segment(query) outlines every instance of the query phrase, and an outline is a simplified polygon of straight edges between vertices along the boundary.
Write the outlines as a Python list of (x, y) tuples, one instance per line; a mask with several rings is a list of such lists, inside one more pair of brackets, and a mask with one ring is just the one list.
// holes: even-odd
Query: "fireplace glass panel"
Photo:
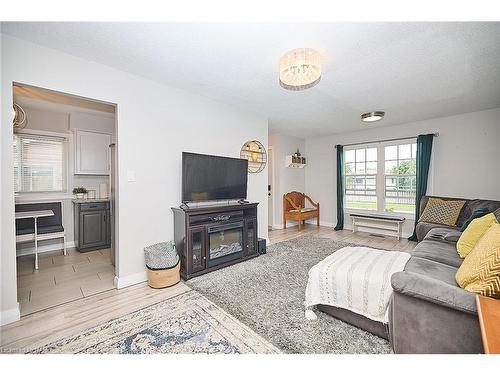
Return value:
[(242, 223), (235, 223), (211, 228), (209, 231), (209, 259), (210, 261), (226, 259), (229, 260), (233, 259), (236, 254), (242, 254), (243, 248), (243, 227)]

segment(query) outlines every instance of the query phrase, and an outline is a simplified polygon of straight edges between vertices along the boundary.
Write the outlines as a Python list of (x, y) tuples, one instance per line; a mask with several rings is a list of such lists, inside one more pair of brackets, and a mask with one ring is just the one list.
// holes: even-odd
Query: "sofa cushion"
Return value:
[(439, 228), (432, 228), (423, 239), (442, 241), (454, 243), (458, 241), (462, 234), (462, 232), (455, 228), (443, 228), (437, 227)]
[(465, 200), (444, 200), (437, 198), (429, 198), (428, 202), (419, 219), (420, 222), (425, 222), (449, 225), (451, 226), (455, 226), (462, 210), (466, 202)]
[(457, 243), (457, 250), (460, 257), (464, 258), (470, 253), (481, 238), (488, 230), (493, 223), (498, 223), (497, 219), (493, 213), (490, 213), (484, 216), (473, 220), (465, 230), (462, 234), (460, 238)]
[(438, 198), (442, 200), (464, 200), (467, 202), (466, 203), (461, 211), (458, 219), (456, 225), (460, 227), (467, 219), (472, 213), (472, 211), (465, 209), (467, 208), (467, 204), (470, 200), (460, 198), (446, 197), (427, 196), (423, 196), (421, 200), (420, 207), (420, 213), (422, 213), (430, 198)]
[(496, 223), (490, 226), (488, 230), (482, 237), (471, 252), (466, 258), (456, 274), (456, 280), (459, 285), (469, 291), (495, 298), (500, 298), (500, 224)]
[(416, 232), (418, 241), (422, 241), (426, 236), (429, 232), (431, 230), (435, 228), (442, 228), (449, 229), (458, 230), (458, 228), (454, 226), (452, 226), (441, 224), (430, 223), (422, 222), (418, 222), (416, 226)]
[[(462, 211), (466, 220), (471, 217), (474, 212), (480, 209), (487, 209), (490, 213), (500, 209), (500, 201), (489, 200), (481, 199), (468, 200)], [(461, 226), (463, 224), (459, 222), (457, 225)]]
[(415, 257), (412, 257), (407, 263), (405, 267), (404, 271), (413, 273), (423, 275), (430, 278), (436, 279), (453, 286), (458, 287), (455, 278), (456, 273), (458, 268), (435, 261), (427, 259)]
[(486, 208), (481, 208), (479, 209), (474, 211), (471, 216), (467, 219), (467, 221), (462, 224), (459, 230), (463, 232), (469, 225), (474, 219), (480, 218), (486, 215), (491, 212)]
[(451, 241), (426, 239), (419, 243), (411, 253), (412, 257), (420, 258), (442, 263), (447, 266), (451, 266), (456, 268), (460, 267), (463, 261), (459, 256), (456, 249), (456, 243)]

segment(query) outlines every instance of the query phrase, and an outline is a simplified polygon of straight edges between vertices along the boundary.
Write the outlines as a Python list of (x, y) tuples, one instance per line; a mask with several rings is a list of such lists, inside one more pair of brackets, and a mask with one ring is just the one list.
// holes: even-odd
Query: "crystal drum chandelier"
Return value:
[(296, 91), (308, 89), (316, 85), (321, 80), (321, 58), (319, 53), (313, 49), (305, 48), (300, 48), (289, 51), (280, 59), (279, 68), (279, 74), (280, 84), (284, 89)]

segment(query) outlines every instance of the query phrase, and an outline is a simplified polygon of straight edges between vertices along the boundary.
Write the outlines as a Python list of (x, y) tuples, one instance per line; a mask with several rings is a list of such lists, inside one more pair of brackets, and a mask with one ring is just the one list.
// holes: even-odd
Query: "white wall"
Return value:
[[(268, 128), (267, 119), (226, 105), (105, 66), (17, 39), (2, 35), (2, 123), (9, 124), (12, 99), (12, 82), (18, 82), (117, 104), (117, 118), (118, 194), (119, 198), (118, 223), (118, 286), (145, 280), (143, 250), (144, 246), (173, 238), (173, 225), (171, 207), (180, 204), (181, 172), (181, 151), (189, 151), (238, 157), (241, 146), (248, 140), (257, 139), (267, 148)], [(1, 311), (17, 308), (16, 294), (14, 210), (11, 141), (12, 131), (10, 126), (4, 125), (2, 129), (2, 260)], [(257, 174), (249, 174), (248, 200), (260, 202), (258, 220), (260, 237), (267, 237), (267, 171)], [(135, 171), (136, 182), (127, 182), (127, 171)]]
[[(308, 165), (306, 169), (306, 189), (322, 206), (322, 220), (335, 226), (336, 220), (336, 158), (334, 145), (373, 141), (438, 132), (440, 137), (434, 138), (430, 182), (428, 194), (443, 196), (500, 200), (500, 146), (500, 108), (490, 110), (428, 120), (389, 127), (374, 128), (363, 131), (306, 139), (305, 153), (308, 158)], [(404, 232), (408, 233), (412, 230), (414, 222), (409, 220), (404, 227)], [(350, 219), (345, 217), (344, 223), (350, 226)]]
[[(289, 168), (285, 167), (285, 159), (287, 155), (292, 155), (299, 149), (302, 154), (308, 159), (304, 152), (305, 147), (305, 143), (304, 139), (280, 134), (271, 133), (269, 136), (269, 145), (273, 147), (275, 183), (274, 192), (274, 206), (273, 217), (274, 221), (273, 226), (279, 228), (283, 228), (283, 194), (293, 191), (305, 192), (305, 170), (307, 167), (303, 169)], [(289, 222), (289, 227), (297, 223)]]

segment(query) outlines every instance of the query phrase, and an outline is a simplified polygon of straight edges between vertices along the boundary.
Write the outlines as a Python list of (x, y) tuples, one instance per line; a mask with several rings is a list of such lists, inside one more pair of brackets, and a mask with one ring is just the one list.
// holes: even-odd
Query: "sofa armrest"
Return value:
[(427, 301), (456, 310), (468, 313), (474, 315), (478, 314), (475, 300), (475, 294), (460, 288), (460, 287), (451, 285), (439, 280), (435, 279), (416, 273), (404, 271), (393, 274), (391, 280), (391, 284), (394, 291), (408, 296)]

